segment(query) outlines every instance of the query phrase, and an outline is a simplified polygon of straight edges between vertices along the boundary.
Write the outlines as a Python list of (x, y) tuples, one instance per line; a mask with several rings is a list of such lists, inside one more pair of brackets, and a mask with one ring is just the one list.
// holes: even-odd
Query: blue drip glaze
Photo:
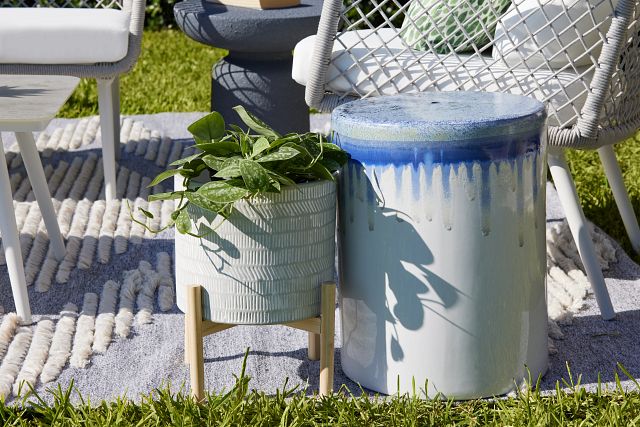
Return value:
[(397, 167), (412, 164), (416, 170), (419, 164), (429, 165), (430, 163), (447, 164), (477, 161), (490, 161), (509, 160), (539, 151), (541, 140), (539, 131), (516, 135), (506, 135), (501, 138), (479, 138), (471, 140), (452, 142), (427, 142), (421, 143), (398, 141), (387, 141), (383, 144), (372, 143), (372, 141), (358, 140), (334, 133), (331, 141), (350, 153), (353, 158), (369, 165), (387, 165), (392, 164)]
[[(451, 202), (452, 194), (450, 186), (450, 182), (451, 166), (447, 164), (442, 166), (442, 189), (444, 198), (447, 202)], [(414, 181), (413, 185), (417, 184)]]

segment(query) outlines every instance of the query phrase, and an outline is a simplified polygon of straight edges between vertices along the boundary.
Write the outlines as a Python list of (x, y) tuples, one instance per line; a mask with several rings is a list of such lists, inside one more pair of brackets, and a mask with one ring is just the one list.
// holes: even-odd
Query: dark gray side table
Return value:
[(292, 51), (298, 41), (316, 32), (322, 8), (322, 0), (302, 0), (300, 6), (280, 9), (259, 10), (221, 5), (201, 0), (186, 0), (174, 5), (174, 13), (177, 24), (187, 36), (201, 43), (229, 50), (229, 55), (214, 65), (212, 72), (211, 109), (220, 112), (227, 123), (240, 124), (232, 107), (240, 104), (282, 133), (309, 131), (308, 107), (304, 100), (304, 88), (291, 79)]

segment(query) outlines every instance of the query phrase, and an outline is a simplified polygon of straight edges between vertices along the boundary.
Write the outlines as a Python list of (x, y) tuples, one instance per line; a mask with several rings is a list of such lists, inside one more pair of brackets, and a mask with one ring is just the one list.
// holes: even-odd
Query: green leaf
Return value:
[(297, 136), (289, 135), (290, 136), (285, 136), (281, 138), (275, 140), (270, 143), (270, 150), (273, 150), (278, 147), (289, 142), (291, 142), (297, 140)]
[(239, 106), (233, 107), (233, 108), (239, 116), (242, 121), (252, 130), (261, 135), (272, 138), (280, 138), (280, 134), (272, 129), (264, 122), (245, 110), (243, 106), (237, 105)]
[(202, 159), (207, 166), (212, 169), (218, 171), (222, 169), (224, 164), (227, 159), (226, 157), (220, 156), (216, 156), (209, 154), (206, 155), (202, 157)]
[(268, 173), (271, 178), (274, 178), (280, 182), (281, 184), (294, 186), (296, 183), (295, 181), (284, 175), (274, 171), (268, 169)]
[(286, 147), (292, 148), (298, 151), (299, 155), (295, 157), (293, 161), (287, 164), (288, 168), (292, 170), (306, 170), (314, 164), (315, 159), (304, 147), (291, 142), (284, 145), (280, 150), (284, 149)]
[(255, 160), (262, 163), (264, 162), (281, 161), (290, 159), (300, 154), (300, 151), (290, 146), (282, 146), (279, 150), (265, 155)]
[(195, 154), (194, 154), (185, 158), (177, 160), (171, 163), (169, 166), (179, 166), (183, 164), (187, 163), (199, 157), (200, 156), (202, 156), (202, 153), (197, 153)]
[(140, 211), (148, 218), (153, 219), (154, 217), (154, 215), (150, 212), (149, 211), (142, 208), (139, 208)]
[(280, 182), (276, 179), (270, 178), (270, 183), (273, 188), (279, 193), (281, 190), (281, 186)]
[(315, 176), (320, 179), (324, 179), (332, 181), (336, 179), (334, 177), (331, 173), (327, 168), (317, 161), (310, 169), (314, 175)]
[(330, 171), (333, 172), (337, 171), (341, 169), (341, 164), (336, 161), (332, 159), (327, 158), (323, 158), (319, 163), (320, 163)]
[(207, 167), (202, 159), (197, 158), (186, 164), (180, 169), (180, 174), (187, 178), (194, 178), (199, 176)]
[(225, 207), (225, 203), (217, 203), (212, 201), (198, 192), (187, 192), (186, 197), (190, 202), (204, 209), (214, 212), (220, 212)]
[(169, 178), (181, 173), (182, 169), (171, 169), (162, 172), (155, 177), (147, 187), (152, 187)]
[(180, 233), (185, 234), (191, 232), (192, 225), (191, 220), (185, 208), (179, 211), (179, 212), (175, 220), (176, 228)]
[(256, 141), (253, 146), (253, 150), (251, 156), (253, 158), (254, 158), (261, 153), (266, 150), (269, 149), (270, 145), (269, 141), (265, 138), (261, 137), (256, 140)]
[(213, 181), (205, 184), (198, 189), (197, 193), (215, 203), (221, 203), (223, 204), (232, 203), (249, 195), (249, 192), (244, 188), (235, 186), (228, 181)]
[(344, 151), (324, 151), (322, 158), (325, 160), (329, 160), (334, 161), (339, 164), (340, 167), (346, 163), (350, 157), (349, 154)]
[(252, 149), (252, 144), (253, 142), (249, 136), (243, 133), (239, 135), (240, 142), (241, 154), (245, 157), (249, 157)]
[(239, 167), (239, 162), (241, 159), (241, 157), (232, 157), (234, 158), (227, 159), (222, 166), (222, 167), (213, 177), (220, 178), (236, 178), (242, 176)]
[(241, 153), (240, 146), (237, 142), (227, 141), (217, 141), (219, 142), (198, 144), (197, 147), (204, 152), (216, 156), (225, 156), (230, 154)]
[(318, 139), (317, 135), (312, 133), (306, 133), (308, 134), (301, 135), (297, 145), (304, 147), (309, 153), (313, 158), (318, 158), (321, 154), (322, 149), (320, 145), (317, 141)]
[(336, 145), (336, 144), (328, 142), (323, 142), (320, 144), (323, 150), (328, 151), (336, 151), (346, 153), (343, 149)]
[(197, 143), (201, 142), (206, 143), (210, 142), (210, 141), (222, 138), (225, 134), (225, 123), (220, 113), (216, 112), (212, 112), (188, 126), (188, 130), (193, 136)]
[(243, 180), (248, 190), (253, 191), (268, 191), (270, 187), (270, 183), (269, 176), (266, 169), (264, 168), (258, 163), (252, 160), (243, 159), (239, 163), (240, 172), (241, 172)]
[(149, 202), (153, 201), (164, 200), (175, 200), (181, 198), (183, 193), (182, 191), (178, 191), (176, 192), (169, 192), (159, 193), (153, 194), (148, 196), (148, 200)]

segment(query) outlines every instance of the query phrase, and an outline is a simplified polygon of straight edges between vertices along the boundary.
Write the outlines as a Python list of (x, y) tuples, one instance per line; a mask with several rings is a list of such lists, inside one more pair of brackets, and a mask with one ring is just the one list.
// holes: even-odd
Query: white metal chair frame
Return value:
[[(525, 42), (534, 40), (541, 32), (529, 33), (529, 40), (511, 41), (514, 46), (503, 55), (519, 55), (520, 61), (516, 64), (488, 55), (495, 46), (495, 37), (486, 27), (482, 28), (491, 42), (484, 46), (477, 46), (471, 42), (474, 35), (464, 33), (473, 50), (466, 56), (460, 56), (446, 38), (436, 46), (429, 44), (428, 52), (414, 50), (403, 40), (399, 30), (393, 38), (380, 44), (380, 29), (396, 28), (397, 22), (408, 19), (409, 4), (396, 0), (345, 0), (325, 0), (316, 38), (306, 85), (306, 101), (309, 106), (322, 111), (330, 111), (340, 104), (360, 97), (377, 96), (393, 93), (441, 90), (441, 81), (424, 78), (439, 70), (442, 80), (454, 81), (455, 90), (486, 90), (499, 91), (532, 96), (546, 102), (561, 94), (570, 99), (558, 108), (549, 104), (549, 116), (556, 125), (548, 128), (549, 151), (548, 164), (588, 277), (594, 291), (603, 318), (611, 320), (615, 315), (572, 178), (562, 149), (597, 149), (626, 229), (634, 249), (640, 253), (640, 229), (628, 196), (612, 146), (634, 135), (640, 127), (640, 0), (589, 0), (592, 8), (575, 19), (589, 19), (599, 40), (594, 46), (585, 46), (580, 37), (570, 43), (582, 43), (588, 60), (588, 66), (580, 66), (564, 50), (557, 53), (554, 58), (565, 59), (566, 65), (557, 69), (549, 63), (552, 58), (545, 58), (545, 63), (528, 66), (533, 55), (542, 53), (553, 43), (560, 43), (571, 25), (561, 29), (553, 28), (554, 17), (547, 16), (547, 30), (553, 30), (553, 37), (529, 56), (523, 56), (519, 49)], [(584, 86), (578, 95), (571, 97), (563, 87), (552, 93), (544, 93), (535, 75), (542, 70), (552, 78), (566, 71), (574, 73), (576, 78), (570, 83)], [(464, 68), (471, 60), (483, 61), (483, 70), (491, 75), (490, 82), (482, 81)], [(352, 51), (355, 45), (345, 43), (341, 36), (346, 34), (357, 37), (357, 48), (370, 49), (364, 58), (359, 58)], [(336, 92), (326, 88), (337, 79), (347, 80), (350, 87), (348, 91)], [(536, 81), (536, 87), (522, 87), (513, 71), (522, 73)], [(605, 5), (613, 11), (606, 20), (597, 20), (592, 10)], [(419, 79), (413, 79), (405, 71), (407, 65), (423, 67), (424, 75)], [(573, 7), (583, 0), (566, 1), (564, 13), (571, 17)], [(523, 0), (513, 0), (521, 22), (527, 19), (517, 7)], [(570, 117), (560, 118), (559, 109), (571, 112)], [(374, 79), (374, 73), (384, 73), (384, 82)], [(436, 53), (444, 45), (448, 46), (450, 53)], [(348, 74), (356, 69), (361, 77), (354, 79)], [(341, 60), (352, 64), (345, 68), (338, 66)], [(550, 0), (537, 0), (540, 8)], [(398, 86), (397, 79), (403, 77), (403, 86)], [(428, 56), (430, 65), (422, 64)], [(389, 42), (393, 42), (395, 47), (390, 49)]]
[(96, 78), (98, 86), (98, 99), (100, 115), (105, 182), (105, 196), (108, 201), (116, 198), (116, 173), (115, 162), (119, 158), (120, 112), (119, 87), (119, 76), (129, 71), (135, 64), (140, 53), (143, 31), (145, 8), (145, 0), (38, 0), (29, 2), (25, 0), (5, 0), (1, 6), (20, 7), (18, 6), (76, 7), (119, 8), (130, 13), (129, 41), (127, 55), (119, 61), (112, 63), (82, 64), (12, 64), (0, 63), (0, 74), (28, 75), (64, 75), (89, 78)]

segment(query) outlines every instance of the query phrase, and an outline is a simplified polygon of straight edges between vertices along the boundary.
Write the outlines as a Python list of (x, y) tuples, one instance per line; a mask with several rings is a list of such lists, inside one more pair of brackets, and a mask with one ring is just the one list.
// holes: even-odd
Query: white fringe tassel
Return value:
[(120, 287), (119, 283), (109, 279), (104, 285), (100, 300), (99, 309), (99, 313), (95, 323), (95, 336), (93, 344), (93, 353), (105, 353), (112, 340), (113, 330), (115, 323), (115, 313), (118, 295)]
[(159, 276), (158, 291), (158, 303), (160, 310), (164, 312), (168, 311), (173, 307), (175, 298), (174, 284), (173, 282), (171, 270), (171, 256), (166, 252), (161, 252), (157, 254), (156, 265), (156, 270)]
[(29, 348), (32, 337), (32, 331), (30, 327), (18, 327), (17, 332), (9, 347), (6, 355), (0, 366), (0, 397), (5, 398), (9, 396), (12, 390), (12, 386), (14, 382)]
[(4, 316), (2, 323), (0, 325), (0, 359), (5, 355), (12, 339), (18, 326), (20, 319), (15, 313), (10, 313)]
[(159, 283), (160, 276), (152, 269), (151, 264), (146, 261), (140, 261), (139, 265), (139, 269), (143, 277), (143, 284), (137, 297), (137, 303), (138, 311), (135, 318), (138, 325), (144, 325), (152, 322), (152, 316), (154, 305), (154, 296)]
[(135, 270), (125, 271), (123, 284), (120, 290), (120, 304), (118, 313), (115, 318), (115, 328), (116, 334), (122, 338), (128, 337), (134, 317), (133, 313), (136, 296), (142, 284), (142, 275), (138, 269)]
[(85, 293), (84, 298), (83, 307), (77, 323), (77, 330), (74, 339), (74, 343), (72, 349), (70, 362), (71, 366), (78, 368), (85, 368), (89, 364), (92, 353), (92, 346), (94, 334), (95, 320), (98, 298), (97, 294), (93, 293)]
[(17, 396), (23, 392), (27, 392), (36, 385), (37, 378), (41, 373), (48, 356), (54, 331), (54, 324), (52, 320), (48, 319), (43, 319), (37, 324), (33, 338), (21, 369), (13, 386), (13, 394)]
[(53, 336), (48, 358), (44, 366), (40, 379), (43, 384), (48, 383), (57, 379), (70, 356), (73, 336), (76, 328), (77, 308), (74, 304), (69, 303), (64, 306), (59, 319)]

